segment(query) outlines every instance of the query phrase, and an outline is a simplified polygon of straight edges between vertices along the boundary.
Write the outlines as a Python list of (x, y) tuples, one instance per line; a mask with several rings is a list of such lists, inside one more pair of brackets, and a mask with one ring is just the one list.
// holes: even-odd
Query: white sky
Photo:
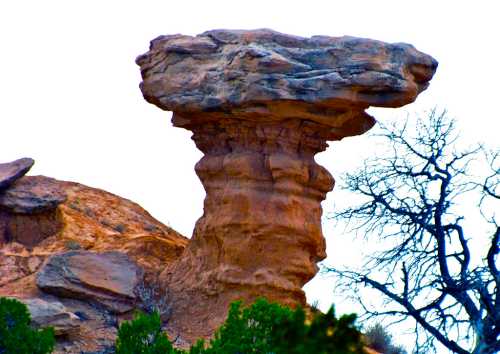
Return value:
[[(496, 109), (498, 98), (500, 48), (498, 36), (500, 7), (497, 1), (401, 1), (336, 1), (332, 0), (286, 1), (257, 0), (247, 1), (134, 1), (2, 0), (0, 4), (0, 163), (24, 156), (35, 157), (36, 164), (31, 173), (69, 180), (104, 189), (137, 202), (162, 222), (189, 236), (196, 220), (201, 215), (204, 191), (194, 172), (194, 165), (201, 156), (190, 139), (190, 133), (171, 126), (170, 115), (143, 100), (139, 89), (140, 73), (134, 62), (136, 56), (147, 51), (150, 40), (161, 34), (181, 33), (194, 35), (210, 29), (221, 28), (249, 29), (267, 27), (281, 32), (305, 36), (318, 34), (336, 36), (345, 34), (394, 42), (409, 42), (418, 49), (435, 57), (441, 64), (428, 90), (413, 104), (406, 108), (412, 113), (437, 105), (446, 108), (457, 120), (466, 140), (472, 143), (477, 139), (498, 147), (500, 118)], [(373, 149), (360, 137), (332, 144), (328, 151), (316, 159), (336, 176), (368, 157)], [(349, 242), (340, 239), (337, 231), (328, 222), (323, 226), (328, 241), (330, 258), (341, 263), (360, 253), (349, 248)], [(329, 280), (315, 279), (307, 288), (309, 300), (320, 299), (323, 308), (333, 300), (337, 303), (343, 302), (332, 297)], [(406, 115), (406, 109), (371, 109), (377, 119), (383, 121)], [(324, 204), (325, 211), (331, 211), (336, 192), (332, 192)], [(341, 312), (350, 310), (340, 306)]]

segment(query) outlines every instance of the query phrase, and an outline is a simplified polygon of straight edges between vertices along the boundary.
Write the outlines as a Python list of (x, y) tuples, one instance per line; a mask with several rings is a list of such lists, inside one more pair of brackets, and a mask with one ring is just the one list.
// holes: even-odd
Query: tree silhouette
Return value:
[[(498, 264), (500, 229), (498, 217), (500, 210), (500, 153), (486, 150), (483, 146), (459, 150), (460, 146), (454, 122), (443, 112), (433, 110), (423, 119), (418, 119), (413, 124), (408, 119), (402, 123), (380, 128), (376, 138), (383, 140), (388, 148), (384, 155), (368, 159), (360, 170), (344, 176), (345, 189), (359, 195), (362, 202), (335, 213), (332, 218), (358, 234), (363, 234), (366, 240), (383, 242), (384, 249), (368, 256), (362, 270), (327, 268), (328, 272), (335, 273), (339, 288), (351, 293), (362, 305), (366, 319), (378, 316), (389, 316), (395, 324), (409, 318), (413, 320), (416, 339), (414, 353), (436, 352), (436, 341), (455, 353), (491, 354), (500, 352), (500, 274)], [(380, 306), (373, 305), (363, 294), (373, 290), (384, 300)], [(472, 227), (466, 227), (470, 212), (477, 211), (480, 217), (472, 220)]]

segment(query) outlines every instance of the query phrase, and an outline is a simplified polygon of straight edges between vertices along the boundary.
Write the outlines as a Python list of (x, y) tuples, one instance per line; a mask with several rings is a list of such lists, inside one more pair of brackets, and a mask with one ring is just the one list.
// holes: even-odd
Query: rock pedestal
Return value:
[(203, 216), (198, 220), (191, 240), (181, 258), (162, 273), (162, 278), (171, 295), (173, 312), (171, 326), (189, 340), (202, 336), (209, 336), (225, 317), (229, 303), (235, 300), (253, 301), (260, 296), (289, 305), (305, 305), (305, 297), (301, 288), (318, 270), (316, 263), (325, 258), (325, 243), (321, 229), (321, 202), (334, 185), (331, 175), (314, 161), (314, 155), (326, 149), (328, 141), (365, 133), (376, 121), (364, 111), (370, 106), (398, 107), (414, 101), (419, 93), (426, 88), (437, 67), (436, 61), (407, 44), (389, 44), (368, 39), (317, 36), (310, 38), (291, 36), (268, 30), (242, 31), (216, 30), (193, 37), (180, 35), (162, 36), (152, 41), (150, 51), (136, 59), (143, 77), (141, 89), (146, 100), (165, 110), (173, 111), (173, 125), (192, 130), (194, 143), (205, 155), (195, 167), (207, 193)]

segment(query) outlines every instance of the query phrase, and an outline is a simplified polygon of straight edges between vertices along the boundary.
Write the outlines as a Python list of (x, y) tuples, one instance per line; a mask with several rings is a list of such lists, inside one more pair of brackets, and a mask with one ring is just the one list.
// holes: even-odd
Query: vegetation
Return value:
[(161, 325), (159, 316), (157, 312), (151, 315), (138, 314), (132, 322), (126, 322), (121, 325), (118, 333), (117, 348), (117, 354), (142, 353), (189, 354), (214, 354), (281, 353), (292, 354), (296, 353), (325, 354), (354, 354), (363, 353), (363, 346), (360, 333), (355, 326), (356, 315), (344, 315), (338, 320), (335, 316), (333, 308), (327, 313), (314, 315), (311, 321), (307, 321), (305, 311), (299, 308), (295, 310), (259, 299), (250, 307), (242, 309), (240, 302), (232, 303), (227, 320), (219, 329), (212, 340), (208, 344), (201, 340), (187, 351), (173, 349), (165, 334), (161, 334)]
[(54, 336), (54, 332), (52, 328), (47, 328), (40, 330), (36, 330), (30, 327), (31, 318), (26, 305), (14, 299), (0, 297), (0, 354), (42, 354), (51, 353), (54, 347), (55, 341)]
[(127, 321), (121, 324), (118, 331), (118, 337), (116, 343), (116, 354), (165, 354), (176, 353), (166, 335), (161, 332), (161, 322), (159, 313), (156, 311), (149, 315), (138, 312), (132, 322)]
[(378, 323), (368, 328), (364, 334), (367, 340), (367, 345), (371, 348), (381, 353), (388, 354), (407, 354), (403, 347), (395, 345), (392, 341), (393, 340), (392, 335), (388, 333), (384, 327), (379, 323)]
[[(365, 311), (362, 317), (366, 319), (375, 316), (391, 317), (395, 324), (407, 319), (413, 319), (416, 339), (414, 353), (435, 353), (437, 342), (456, 354), (491, 354), (500, 352), (500, 272), (498, 266), (500, 247), (500, 152), (489, 151), (481, 146), (465, 149), (459, 144), (454, 121), (448, 118), (445, 112), (439, 113), (434, 110), (424, 119), (418, 119), (414, 125), (408, 121), (381, 128), (374, 139), (378, 139), (379, 146), (387, 146), (387, 152), (366, 161), (360, 170), (345, 175), (345, 188), (359, 196), (361, 202), (333, 215), (338, 222), (344, 222), (353, 230), (367, 238), (377, 237), (377, 243), (382, 242), (384, 249), (370, 255), (365, 265), (358, 270), (334, 268), (328, 270), (338, 275), (337, 282), (344, 285), (341, 289), (355, 297), (362, 305)], [(385, 300), (378, 306), (362, 295), (373, 291)]]

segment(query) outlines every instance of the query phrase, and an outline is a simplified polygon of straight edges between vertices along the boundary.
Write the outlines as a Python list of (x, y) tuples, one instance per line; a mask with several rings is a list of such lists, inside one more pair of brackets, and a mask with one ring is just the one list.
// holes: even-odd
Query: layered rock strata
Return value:
[(195, 167), (207, 193), (203, 216), (198, 220), (191, 240), (181, 259), (163, 271), (162, 278), (174, 301), (172, 325), (189, 338), (189, 333), (208, 336), (223, 319), (229, 303), (237, 299), (252, 301), (260, 295), (289, 305), (306, 304), (302, 286), (317, 273), (317, 263), (325, 257), (325, 244), (321, 229), (321, 202), (333, 187), (333, 178), (324, 168), (315, 163), (314, 155), (326, 149), (328, 141), (363, 133), (372, 127), (375, 120), (364, 111), (370, 106), (398, 107), (414, 101), (419, 93), (426, 89), (437, 67), (437, 61), (407, 44), (390, 44), (369, 39), (318, 36), (306, 38), (287, 35), (268, 30), (243, 31), (215, 30), (194, 37), (180, 35), (162, 36), (152, 41), (149, 52), (137, 58), (143, 80), (140, 87), (146, 100), (165, 110), (173, 111), (173, 125), (193, 131), (193, 141), (205, 155)]

